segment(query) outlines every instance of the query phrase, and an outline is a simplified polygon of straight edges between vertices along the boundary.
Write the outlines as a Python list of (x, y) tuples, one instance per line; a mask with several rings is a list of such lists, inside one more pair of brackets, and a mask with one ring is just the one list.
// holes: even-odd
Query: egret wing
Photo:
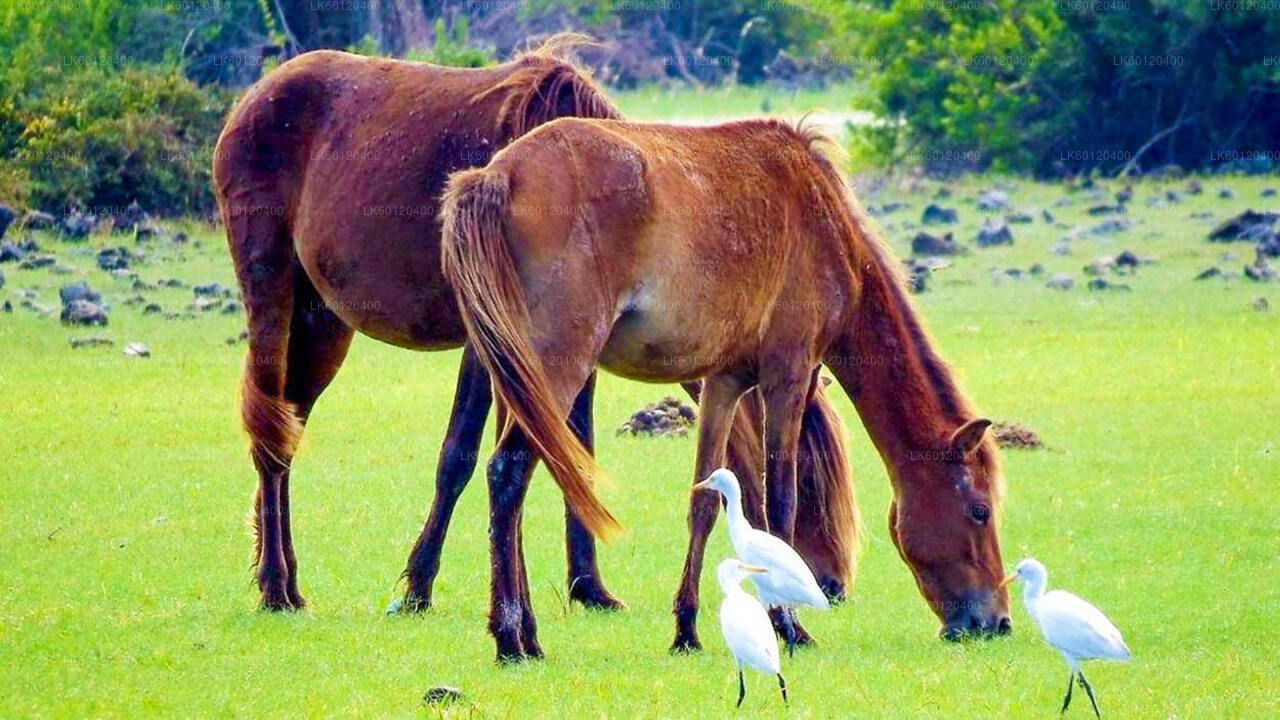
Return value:
[(1046, 640), (1056, 648), (1081, 660), (1096, 659), (1127, 659), (1130, 653), (1117, 627), (1096, 607), (1079, 597), (1064, 591), (1052, 591), (1044, 595), (1038, 603), (1039, 621)]
[(807, 604), (824, 610), (830, 606), (807, 563), (787, 542), (769, 533), (753, 529), (735, 549), (741, 559), (746, 563), (767, 568), (769, 573), (753, 576), (752, 580), (766, 602), (781, 604)]
[(777, 674), (780, 670), (780, 660), (777, 642), (769, 617), (763, 606), (753, 597), (743, 591), (725, 598), (720, 611), (721, 629), (727, 646), (740, 663), (766, 673)]

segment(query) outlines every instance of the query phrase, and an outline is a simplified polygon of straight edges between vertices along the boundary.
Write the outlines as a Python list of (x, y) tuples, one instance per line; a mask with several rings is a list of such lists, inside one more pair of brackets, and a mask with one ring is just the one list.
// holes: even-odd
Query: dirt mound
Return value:
[(684, 404), (672, 396), (667, 396), (658, 403), (647, 405), (638, 411), (618, 428), (616, 434), (633, 436), (642, 435), (655, 437), (684, 436), (696, 425), (696, 413), (693, 407)]
[(997, 443), (1002, 448), (1029, 449), (1044, 449), (1044, 443), (1037, 433), (1020, 423), (1007, 421), (997, 421), (992, 425), (992, 430)]

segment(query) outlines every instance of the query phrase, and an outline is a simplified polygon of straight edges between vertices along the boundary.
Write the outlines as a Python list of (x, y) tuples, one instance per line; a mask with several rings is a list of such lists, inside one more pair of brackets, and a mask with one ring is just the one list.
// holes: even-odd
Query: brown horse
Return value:
[[(597, 365), (635, 380), (667, 382), (703, 377), (695, 481), (721, 465), (735, 406), (745, 391), (758, 387), (765, 407), (767, 529), (791, 542), (796, 521), (796, 461), (804, 402), (815, 392), (818, 365), (826, 364), (849, 395), (887, 466), (896, 496), (889, 513), (893, 540), (948, 635), (1010, 630), (993, 508), (1000, 496), (996, 448), (937, 356), (905, 295), (899, 264), (882, 246), (832, 163), (814, 149), (815, 136), (778, 122), (752, 121), (707, 128), (635, 124), (620, 121), (564, 119), (544, 125), (501, 151), (486, 168), (457, 173), (445, 198), (444, 270), (457, 294), (473, 345), (514, 419), (499, 444), (498, 455), (537, 450), (561, 482), (586, 485), (599, 469), (564, 426), (568, 405)], [(523, 468), (492, 484), (493, 629), (500, 656), (518, 656), (531, 625), (521, 566), (509, 561), (529, 472)], [(697, 582), (706, 540), (719, 506), (714, 492), (699, 492), (691, 500), (689, 553), (676, 603), (676, 649), (696, 647)], [(615, 522), (603, 505), (585, 504), (581, 518), (592, 530), (608, 531)]]
[[(231, 113), (215, 152), (214, 177), (224, 224), (248, 314), (249, 350), (243, 381), (242, 412), (259, 478), (255, 507), (257, 577), (263, 608), (302, 608), (289, 514), (290, 464), (303, 427), (317, 399), (338, 372), (355, 331), (408, 349), (433, 350), (459, 347), (466, 339), (452, 291), (441, 273), (439, 199), (449, 172), (486, 163), (495, 151), (536, 126), (561, 115), (616, 117), (616, 110), (581, 71), (562, 56), (581, 36), (559, 36), (510, 62), (481, 70), (463, 70), (321, 51), (290, 60), (250, 90)], [(429, 517), (406, 565), (405, 609), (427, 608), (445, 534), (456, 502), (472, 474), (491, 398), (489, 378), (470, 349), (464, 351), (453, 409), (438, 465), (436, 491)], [(801, 473), (823, 523), (804, 525), (807, 558), (822, 572), (826, 591), (838, 596), (852, 579), (855, 522), (848, 469), (810, 462)], [(592, 607), (619, 607), (600, 581), (593, 539), (571, 513), (566, 513), (570, 598)], [(758, 402), (742, 411), (729, 453), (757, 500), (752, 519), (762, 523), (758, 440), (749, 436), (762, 410)], [(809, 443), (839, 442), (844, 430), (820, 396), (808, 405)], [(590, 447), (592, 382), (588, 381), (573, 406), (572, 425), (579, 438)], [(587, 488), (567, 486), (570, 509)]]

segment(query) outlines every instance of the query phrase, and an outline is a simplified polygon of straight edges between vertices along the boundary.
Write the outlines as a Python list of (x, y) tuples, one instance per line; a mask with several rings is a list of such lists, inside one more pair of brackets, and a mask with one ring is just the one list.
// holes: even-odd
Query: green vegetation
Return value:
[[(602, 376), (596, 409), (600, 458), (617, 482), (602, 494), (631, 532), (601, 552), (604, 578), (631, 607), (620, 615), (599, 615), (564, 606), (563, 510), (553, 482), (539, 469), (525, 513), (526, 551), (546, 661), (509, 669), (494, 668), (485, 622), (488, 582), (486, 488), (478, 477), (459, 506), (437, 586), (437, 606), (423, 617), (385, 617), (383, 611), (430, 501), (436, 454), (446, 423), (458, 353), (412, 354), (359, 337), (341, 374), (317, 407), (295, 466), (293, 508), (303, 587), (314, 607), (301, 615), (259, 614), (249, 566), (252, 540), (246, 521), (254, 478), (237, 425), (235, 389), (245, 346), (225, 344), (242, 326), (237, 314), (168, 322), (121, 303), (129, 284), (94, 269), (83, 274), (112, 301), (111, 348), (69, 350), (66, 338), (92, 334), (22, 310), (0, 317), (0, 407), (7, 409), (0, 439), (1, 528), (0, 656), (6, 683), (2, 716), (263, 715), (423, 715), (422, 692), (437, 684), (458, 684), (469, 698), (445, 716), (721, 717), (731, 713), (737, 685), (714, 619), (720, 595), (709, 573), (703, 577), (702, 655), (672, 658), (670, 602), (681, 568), (694, 440), (617, 438), (611, 431), (634, 410), (674, 390)], [(1048, 450), (1004, 452), (1008, 493), (1001, 532), (1006, 563), (1032, 553), (1049, 565), (1051, 583), (1097, 602), (1122, 628), (1136, 658), (1126, 666), (1098, 664), (1089, 673), (1105, 713), (1117, 717), (1268, 717), (1280, 712), (1273, 657), (1280, 639), (1276, 512), (1280, 366), (1273, 352), (1280, 329), (1278, 286), (1191, 279), (1209, 264), (1235, 270), (1252, 256), (1247, 246), (1206, 243), (1212, 222), (1254, 204), (1265, 182), (1233, 177), (1237, 200), (1218, 200), (1211, 191), (1164, 208), (1147, 208), (1142, 200), (1182, 184), (1140, 182), (1125, 234), (1077, 239), (1070, 257), (1048, 253), (1065, 231), (1044, 224), (1014, 225), (1015, 246), (975, 250), (938, 274), (918, 305), (974, 402), (994, 418), (1023, 421), (1044, 437)], [(745, 713), (780, 717), (950, 717), (1057, 716), (1063, 663), (1035, 634), (1018, 602), (1013, 637), (956, 646), (934, 639), (936, 625), (885, 534), (888, 481), (848, 402), (839, 396), (870, 540), (850, 602), (826, 614), (801, 613), (822, 644), (784, 663), (793, 703), (785, 713), (768, 678), (750, 676)], [(142, 278), (232, 283), (222, 237), (214, 230), (191, 228), (191, 246), (154, 246), (138, 268)], [(1010, 195), (1018, 208), (1048, 208), (1067, 226), (1094, 226), (1083, 191), (1020, 182)], [(1160, 261), (1121, 278), (1131, 291), (1085, 291), (1080, 266), (1125, 248)], [(870, 204), (903, 199), (910, 207), (883, 219), (896, 250), (905, 255), (913, 222), (938, 186), (928, 181), (919, 192), (866, 198)], [(977, 177), (954, 184), (947, 204), (962, 209), (956, 238), (970, 242), (980, 219), (971, 198), (1001, 178)], [(5, 267), (5, 297), (36, 287), (41, 303), (56, 303), (56, 287), (75, 278)], [(1045, 289), (1044, 277), (992, 282), (991, 270), (1035, 264), (1077, 276), (1076, 290)], [(102, 237), (74, 247), (40, 235), (45, 248), (84, 268)], [(191, 290), (167, 289), (147, 294), (170, 311), (191, 302)], [(122, 358), (123, 343), (148, 342), (151, 359)], [(722, 524), (711, 538), (712, 561), (730, 552)], [(1256, 296), (1269, 298), (1270, 312), (1249, 309)]]

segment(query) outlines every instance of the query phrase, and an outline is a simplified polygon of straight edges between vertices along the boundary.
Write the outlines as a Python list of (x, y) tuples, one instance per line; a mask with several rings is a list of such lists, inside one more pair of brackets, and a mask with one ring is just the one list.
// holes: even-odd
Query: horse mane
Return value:
[[(841, 221), (852, 246), (853, 257), (868, 261), (884, 278), (885, 293), (863, 293), (863, 300), (881, 300), (893, 305), (892, 314), (898, 317), (910, 340), (910, 348), (947, 421), (957, 427), (979, 416), (956, 382), (951, 366), (937, 355), (927, 329), (908, 298), (905, 268), (884, 239), (875, 222), (864, 209), (845, 177), (838, 169), (847, 159), (839, 145), (812, 123), (807, 113), (792, 129), (797, 139), (804, 143), (846, 214)], [(989, 481), (993, 504), (997, 506), (1003, 494), (1003, 480), (996, 443), (990, 433), (986, 433), (977, 450), (977, 456)]]
[[(519, 53), (509, 62), (517, 68), (503, 80), (472, 97), (473, 103), (499, 91), (507, 93), (498, 114), (499, 127), (505, 127), (511, 137), (519, 137), (540, 125), (562, 116), (617, 119), (622, 115), (594, 82), (590, 70), (572, 58), (572, 52), (579, 47), (597, 44), (591, 37), (579, 33), (561, 32), (548, 37), (536, 47)], [(563, 109), (560, 102), (568, 92), (569, 107)]]

